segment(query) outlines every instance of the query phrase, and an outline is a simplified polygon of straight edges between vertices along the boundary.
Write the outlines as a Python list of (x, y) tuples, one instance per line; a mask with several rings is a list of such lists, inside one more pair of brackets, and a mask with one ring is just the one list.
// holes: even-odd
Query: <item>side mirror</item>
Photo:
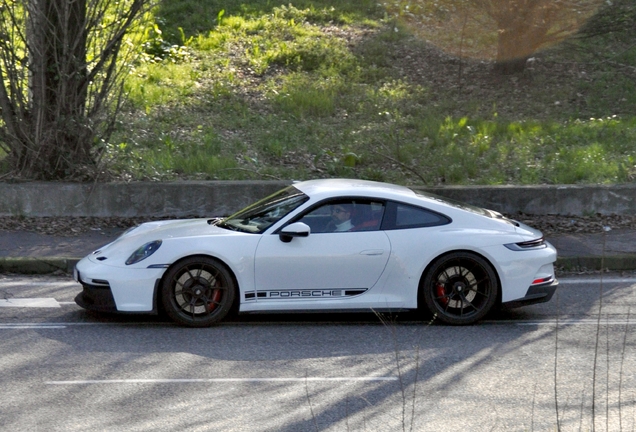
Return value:
[(296, 222), (282, 228), (279, 235), (281, 241), (287, 243), (291, 241), (295, 237), (308, 237), (311, 231), (310, 227), (306, 224), (301, 222)]

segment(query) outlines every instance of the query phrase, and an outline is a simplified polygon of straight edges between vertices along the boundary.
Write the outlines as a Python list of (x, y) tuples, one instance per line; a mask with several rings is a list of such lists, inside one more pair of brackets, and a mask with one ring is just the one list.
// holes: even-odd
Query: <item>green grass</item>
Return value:
[[(636, 49), (625, 43), (636, 36), (622, 35), (622, 40), (597, 38), (574, 41), (537, 55), (537, 60), (522, 76), (494, 76), (488, 63), (472, 60), (458, 60), (435, 49), (372, 1), (298, 1), (293, 4), (271, 1), (236, 2), (163, 0), (155, 12), (155, 25), (148, 27), (145, 53), (126, 82), (131, 99), (109, 146), (106, 159), (114, 176), (130, 179), (299, 179), (341, 176), (416, 184), (495, 184), (610, 183), (631, 182), (636, 174), (636, 91), (632, 71), (636, 63)], [(600, 51), (612, 55), (611, 62), (594, 60)]]

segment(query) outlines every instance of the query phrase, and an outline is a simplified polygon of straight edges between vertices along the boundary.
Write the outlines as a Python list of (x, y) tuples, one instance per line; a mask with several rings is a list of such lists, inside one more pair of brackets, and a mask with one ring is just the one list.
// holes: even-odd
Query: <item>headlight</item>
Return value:
[(505, 247), (511, 250), (516, 251), (523, 251), (541, 249), (548, 247), (543, 237), (540, 238), (523, 242), (507, 244), (504, 244)]
[(147, 258), (157, 251), (162, 244), (162, 240), (156, 240), (145, 244), (139, 248), (129, 257), (125, 263), (127, 265), (135, 264)]

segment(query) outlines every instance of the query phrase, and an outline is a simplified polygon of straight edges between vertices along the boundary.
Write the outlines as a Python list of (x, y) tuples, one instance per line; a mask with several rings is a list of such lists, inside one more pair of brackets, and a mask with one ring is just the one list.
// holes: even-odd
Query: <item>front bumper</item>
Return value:
[(76, 281), (82, 285), (83, 289), (74, 299), (77, 304), (84, 309), (102, 312), (117, 312), (117, 308), (109, 285), (92, 285), (82, 281), (81, 276), (76, 269), (75, 274)]
[(530, 286), (524, 297), (519, 299), (503, 303), (501, 308), (509, 309), (540, 303), (548, 302), (555, 293), (558, 286), (558, 281), (556, 278), (548, 284)]
[(82, 284), (83, 290), (75, 299), (76, 303), (81, 307), (92, 310), (108, 312), (157, 312), (157, 299), (159, 282), (165, 270), (164, 268), (125, 268), (105, 265), (99, 262), (91, 261), (88, 257), (81, 260), (76, 266), (74, 274), (76, 280)]

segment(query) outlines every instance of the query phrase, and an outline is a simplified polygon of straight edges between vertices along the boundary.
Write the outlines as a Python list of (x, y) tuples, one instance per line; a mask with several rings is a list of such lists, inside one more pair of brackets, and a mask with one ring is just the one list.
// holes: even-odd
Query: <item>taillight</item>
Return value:
[(552, 283), (554, 281), (554, 277), (552, 276), (548, 276), (550, 277), (541, 278), (533, 280), (532, 284), (530, 285), (539, 285)]

